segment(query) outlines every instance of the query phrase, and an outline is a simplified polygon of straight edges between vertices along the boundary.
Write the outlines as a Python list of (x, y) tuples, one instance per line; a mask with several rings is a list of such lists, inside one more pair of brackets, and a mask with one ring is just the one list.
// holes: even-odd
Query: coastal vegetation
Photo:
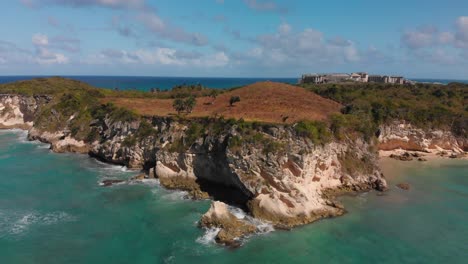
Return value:
[[(283, 84), (265, 82), (231, 90), (222, 90), (208, 89), (200, 85), (178, 86), (169, 91), (159, 92), (125, 91), (117, 91), (95, 88), (78, 81), (55, 77), (0, 85), (0, 93), (11, 93), (27, 95), (50, 95), (52, 102), (39, 110), (35, 122), (37, 127), (45, 131), (54, 132), (68, 127), (73, 137), (90, 142), (96, 140), (98, 132), (93, 124), (107, 118), (116, 122), (131, 122), (154, 116), (174, 116), (183, 113), (188, 125), (187, 137), (172, 147), (179, 150), (188, 148), (203, 134), (218, 134), (235, 126), (241, 137), (231, 139), (230, 143), (234, 148), (245, 142), (262, 145), (267, 151), (279, 151), (284, 147), (271, 142), (261, 133), (262, 127), (272, 123), (292, 126), (296, 134), (309, 139), (315, 144), (324, 144), (334, 140), (343, 140), (360, 138), (369, 141), (377, 136), (379, 126), (395, 120), (403, 120), (422, 128), (438, 128), (449, 129), (456, 135), (467, 137), (468, 117), (468, 85), (454, 83), (447, 85), (426, 84), (406, 85), (372, 84), (336, 84), (306, 85), (299, 87)], [(130, 145), (152, 133), (149, 123), (142, 122), (138, 131), (134, 138), (127, 139), (126, 144)], [(194, 118), (199, 119), (195, 122), (189, 122)], [(234, 103), (239, 107), (231, 107)]]
[(173, 107), (177, 112), (179, 115), (183, 112), (185, 112), (188, 114), (192, 112), (196, 104), (196, 100), (194, 96), (191, 96), (185, 99), (179, 98), (178, 98), (173, 101)]
[(303, 85), (303, 87), (324, 97), (338, 102), (345, 106), (341, 109), (342, 115), (332, 117), (332, 129), (336, 134), (341, 135), (344, 128), (352, 128), (369, 136), (376, 131), (378, 126), (394, 120), (403, 120), (421, 128), (446, 129), (450, 130), (457, 135), (467, 137), (468, 125), (468, 85), (459, 83), (453, 83), (446, 85), (418, 83), (414, 85), (404, 85), (365, 83), (367, 84), (337, 84)]
[(240, 102), (240, 100), (241, 100), (239, 96), (232, 96), (230, 99), (229, 103), (231, 107), (234, 106), (235, 103)]

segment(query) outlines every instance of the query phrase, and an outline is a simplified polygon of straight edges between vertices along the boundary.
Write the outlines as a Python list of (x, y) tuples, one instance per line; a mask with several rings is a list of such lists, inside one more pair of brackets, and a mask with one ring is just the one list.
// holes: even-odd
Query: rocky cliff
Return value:
[(400, 149), (410, 151), (417, 151), (431, 153), (443, 151), (447, 151), (455, 153), (463, 153), (468, 151), (468, 139), (466, 136), (456, 135), (450, 131), (446, 130), (429, 128), (423, 129), (416, 127), (411, 124), (404, 121), (395, 121), (381, 127), (379, 133), (379, 149), (385, 151)]
[[(46, 96), (32, 96), (0, 95), (0, 128), (19, 128), (29, 130), (29, 139), (51, 143), (52, 150), (59, 152), (73, 152), (86, 153), (103, 161), (143, 169), (150, 178), (157, 177), (164, 187), (188, 190), (196, 198), (210, 197), (243, 208), (256, 218), (269, 222), (278, 227), (287, 228), (312, 222), (325, 217), (331, 217), (343, 214), (345, 209), (333, 199), (336, 194), (348, 191), (386, 190), (386, 182), (377, 164), (378, 156), (376, 142), (367, 142), (358, 138), (317, 142), (296, 132), (295, 126), (279, 125), (261, 125), (229, 120), (204, 118), (184, 120), (174, 118), (144, 117), (124, 119), (110, 112), (100, 114), (80, 125), (90, 132), (86, 137), (74, 137), (72, 122), (76, 128), (77, 113), (69, 112), (59, 130), (47, 129), (35, 123), (39, 112), (50, 111), (54, 115), (54, 108), (48, 107), (52, 99)], [(467, 146), (467, 138), (458, 138), (445, 131), (425, 131), (406, 124), (397, 123), (381, 128), (378, 148), (386, 150), (400, 148), (424, 151), (435, 148), (452, 149), (463, 152)], [(204, 225), (211, 225), (205, 221)]]
[[(41, 97), (26, 97), (3, 95), (0, 100), (3, 127), (13, 127), (29, 129), (29, 138), (51, 143), (53, 151), (87, 152), (92, 156), (108, 162), (125, 165), (134, 168), (143, 168), (155, 177), (159, 178), (162, 184), (170, 188), (180, 188), (207, 194), (228, 202), (244, 206), (256, 217), (287, 227), (308, 223), (320, 218), (342, 214), (342, 208), (324, 196), (324, 190), (346, 188), (361, 190), (385, 189), (385, 182), (375, 162), (376, 156), (369, 145), (363, 141), (315, 144), (310, 139), (297, 135), (293, 127), (276, 125), (241, 128), (239, 124), (215, 120), (203, 119), (187, 121), (179, 121), (169, 118), (149, 118), (127, 122), (114, 120), (108, 115), (99, 120), (94, 120), (89, 124), (97, 134), (92, 142), (85, 142), (80, 139), (73, 138), (67, 126), (59, 131), (44, 131), (34, 126), (34, 116), (38, 109), (49, 102)], [(69, 121), (76, 117), (70, 115)]]

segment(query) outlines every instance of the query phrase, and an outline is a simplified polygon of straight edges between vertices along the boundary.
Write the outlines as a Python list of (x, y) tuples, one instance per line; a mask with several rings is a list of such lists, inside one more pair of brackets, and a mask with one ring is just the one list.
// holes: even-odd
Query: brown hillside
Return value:
[[(286, 123), (293, 123), (302, 120), (324, 120), (331, 114), (338, 113), (341, 107), (339, 103), (326, 99), (302, 88), (286, 84), (270, 82), (260, 82), (231, 91), (226, 92), (220, 95), (214, 100), (208, 97), (203, 97), (197, 98), (197, 105), (189, 117), (221, 116), (238, 119), (242, 118), (247, 121), (255, 121), (277, 123), (282, 123), (286, 117)], [(119, 106), (131, 109), (142, 115), (155, 116), (164, 116), (176, 114), (172, 107), (173, 99), (162, 99), (120, 98), (106, 98), (105, 102), (112, 102)], [(241, 100), (232, 107), (228, 106), (231, 96), (240, 96)]]

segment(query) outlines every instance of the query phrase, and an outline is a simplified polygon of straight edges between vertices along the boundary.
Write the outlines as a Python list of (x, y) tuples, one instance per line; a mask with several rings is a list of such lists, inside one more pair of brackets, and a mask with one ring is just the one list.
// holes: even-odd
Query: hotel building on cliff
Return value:
[(311, 83), (315, 84), (332, 83), (348, 82), (379, 83), (401, 84), (405, 84), (406, 82), (405, 78), (400, 76), (376, 75), (370, 75), (364, 72), (358, 72), (350, 74), (342, 73), (338, 73), (316, 74), (304, 74), (299, 81), (300, 84)]

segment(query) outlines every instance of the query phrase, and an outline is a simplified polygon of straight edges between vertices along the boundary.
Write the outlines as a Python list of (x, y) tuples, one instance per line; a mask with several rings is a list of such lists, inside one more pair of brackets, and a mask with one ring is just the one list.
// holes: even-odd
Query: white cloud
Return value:
[(323, 33), (313, 28), (307, 28), (300, 32), (295, 32), (289, 24), (283, 23), (278, 28), (278, 32), (271, 34), (259, 35), (256, 40), (257, 47), (246, 52), (246, 56), (254, 59), (258, 59), (266, 65), (272, 60), (283, 65), (293, 65), (297, 66), (304, 65), (322, 64), (323, 63), (338, 64), (346, 62), (358, 62), (361, 58), (360, 53), (354, 43), (340, 37), (341, 45), (325, 41), (325, 37)]
[(49, 48), (50, 45), (48, 36), (43, 34), (38, 33), (38, 34), (33, 35), (32, 40), (33, 45), (34, 45), (36, 50), (34, 60), (39, 64), (65, 64), (69, 62), (69, 58), (64, 55), (65, 54), (52, 52)]
[(291, 26), (289, 24), (285, 23), (284, 23), (279, 26), (279, 33), (285, 35), (290, 33), (291, 31)]
[(457, 19), (456, 24), (457, 30), (455, 35), (456, 39), (455, 45), (458, 47), (463, 48), (468, 48), (468, 16), (462, 16)]
[(47, 46), (49, 43), (48, 37), (46, 35), (42, 34), (34, 34), (32, 38), (32, 43), (37, 46)]
[(463, 49), (468, 48), (468, 16), (462, 16), (457, 19), (455, 25), (455, 29), (453, 32), (447, 31), (443, 32), (439, 32), (436, 27), (423, 27), (416, 30), (407, 31), (402, 35), (401, 40), (402, 45), (411, 49), (418, 50), (416, 49), (430, 48), (440, 46), (451, 46)]
[(133, 51), (118, 50), (106, 49), (97, 54), (92, 55), (81, 61), (86, 64), (135, 64), (140, 64), (166, 66), (188, 67), (192, 66), (207, 67), (218, 67), (227, 65), (229, 62), (229, 57), (223, 52), (216, 52), (218, 53), (204, 55), (196, 52), (187, 52), (170, 48), (157, 48), (153, 49), (140, 49)]

